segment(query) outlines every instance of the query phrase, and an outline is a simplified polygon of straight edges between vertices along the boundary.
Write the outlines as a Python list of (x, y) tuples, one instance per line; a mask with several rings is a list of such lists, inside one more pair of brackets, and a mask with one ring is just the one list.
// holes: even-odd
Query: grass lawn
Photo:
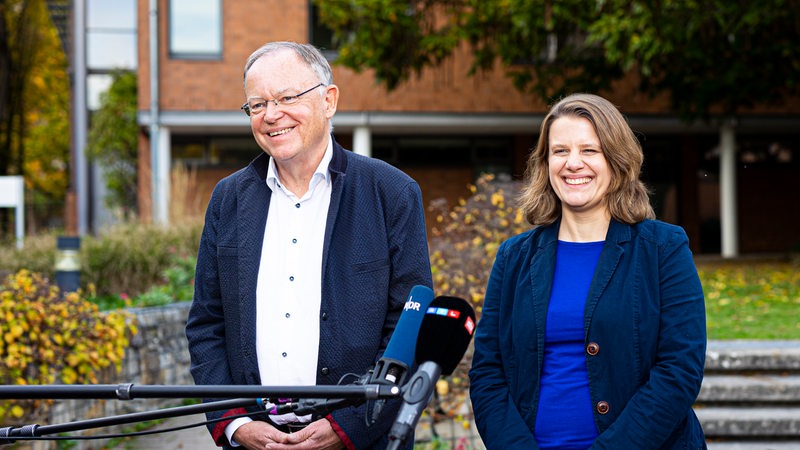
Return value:
[(708, 338), (713, 340), (728, 339), (800, 340), (800, 260), (780, 262), (768, 261), (722, 261), (708, 262), (700, 261), (696, 263), (705, 294)]

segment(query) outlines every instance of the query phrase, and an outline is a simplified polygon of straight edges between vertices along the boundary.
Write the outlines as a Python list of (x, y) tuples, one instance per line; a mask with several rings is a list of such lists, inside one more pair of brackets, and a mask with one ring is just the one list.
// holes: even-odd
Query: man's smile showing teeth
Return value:
[(287, 133), (293, 129), (294, 128), (287, 128), (277, 131), (268, 133), (269, 136), (272, 137), (280, 135)]
[(565, 182), (568, 184), (573, 185), (577, 185), (589, 183), (591, 179), (587, 177), (583, 177), (585, 178), (573, 178), (575, 179), (569, 178), (565, 178)]

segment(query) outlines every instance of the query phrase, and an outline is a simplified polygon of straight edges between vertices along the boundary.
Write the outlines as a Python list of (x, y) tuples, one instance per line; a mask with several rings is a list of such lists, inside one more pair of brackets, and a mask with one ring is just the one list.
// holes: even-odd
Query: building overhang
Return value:
[[(374, 134), (537, 134), (544, 118), (543, 114), (478, 113), (384, 112), (366, 111), (362, 112), (340, 111), (333, 117), (333, 125), (336, 131), (350, 132), (359, 127), (367, 127)], [(249, 119), (238, 111), (163, 111), (159, 115), (159, 125), (170, 129), (173, 134), (250, 134)], [(697, 122), (689, 124), (674, 116), (628, 115), (627, 119), (631, 127), (638, 132), (666, 134), (705, 133), (714, 134), (719, 130), (718, 123)], [(777, 133), (796, 132), (800, 127), (800, 117), (794, 116), (769, 117), (764, 115), (735, 119), (734, 128), (740, 132), (773, 132)], [(138, 114), (138, 124), (144, 127), (150, 125), (150, 112), (141, 109)]]

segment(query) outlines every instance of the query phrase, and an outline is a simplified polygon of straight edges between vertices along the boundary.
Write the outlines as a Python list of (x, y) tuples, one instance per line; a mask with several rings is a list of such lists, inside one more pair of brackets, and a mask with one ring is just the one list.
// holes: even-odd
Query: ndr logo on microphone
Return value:
[(420, 302), (413, 301), (413, 298), (409, 298), (409, 300), (405, 303), (404, 310), (405, 311), (412, 310), (416, 311), (420, 311), (421, 306)]

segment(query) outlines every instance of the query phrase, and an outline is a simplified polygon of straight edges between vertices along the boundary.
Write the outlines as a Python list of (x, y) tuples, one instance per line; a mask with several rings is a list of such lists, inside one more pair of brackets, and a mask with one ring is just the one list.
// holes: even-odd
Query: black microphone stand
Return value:
[[(198, 386), (166, 385), (136, 385), (128, 383), (116, 385), (0, 385), (0, 399), (106, 399), (129, 400), (136, 398), (225, 398), (229, 400), (209, 402), (201, 404), (77, 421), (64, 424), (46, 425), (31, 424), (20, 427), (0, 427), (0, 446), (13, 443), (17, 440), (28, 440), (47, 435), (188, 415), (248, 406), (264, 406), (265, 399), (309, 398), (322, 399), (344, 399), (350, 404), (365, 400), (400, 397), (401, 393), (400, 387), (380, 385), (344, 385), (289, 387), (222, 385)], [(328, 407), (336, 402), (320, 402), (321, 407)]]

